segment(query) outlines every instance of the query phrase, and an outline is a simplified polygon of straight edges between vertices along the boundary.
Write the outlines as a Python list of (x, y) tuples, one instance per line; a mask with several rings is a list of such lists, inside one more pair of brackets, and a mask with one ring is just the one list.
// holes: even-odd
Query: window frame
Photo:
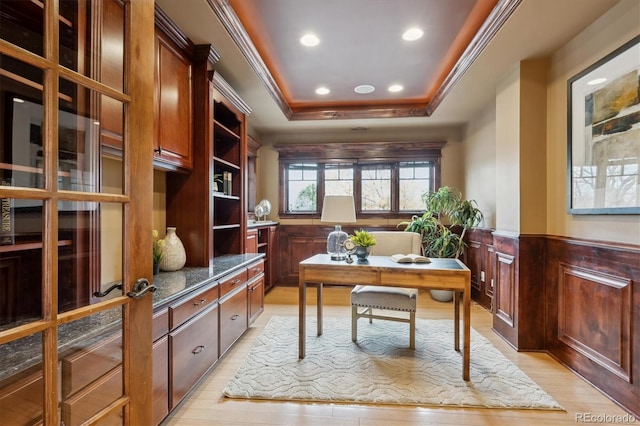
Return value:
[[(362, 143), (340, 144), (336, 143), (322, 144), (304, 144), (300, 145), (286, 144), (273, 145), (279, 155), (279, 217), (290, 219), (302, 218), (311, 219), (320, 219), (325, 192), (324, 164), (352, 164), (354, 168), (354, 185), (353, 192), (357, 218), (363, 219), (384, 218), (405, 218), (409, 215), (420, 213), (422, 211), (399, 211), (399, 168), (401, 163), (412, 162), (431, 162), (433, 166), (433, 190), (440, 188), (441, 172), (441, 150), (447, 142), (376, 142), (372, 143)], [(288, 210), (286, 170), (289, 164), (299, 164), (302, 163), (312, 163), (318, 166), (316, 200), (317, 210), (308, 212), (292, 212)], [(391, 166), (391, 211), (362, 211), (361, 200), (361, 171), (364, 166), (387, 164)]]

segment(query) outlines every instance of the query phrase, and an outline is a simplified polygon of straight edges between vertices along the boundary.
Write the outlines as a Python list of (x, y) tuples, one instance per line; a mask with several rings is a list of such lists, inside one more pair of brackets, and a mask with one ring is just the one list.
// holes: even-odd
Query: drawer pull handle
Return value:
[(204, 345), (200, 345), (193, 349), (192, 352), (195, 356), (196, 355), (204, 351), (205, 347)]
[(234, 285), (235, 285), (241, 282), (241, 280), (240, 279), (237, 279), (233, 280), (231, 284)]
[(257, 267), (255, 269), (254, 267), (254, 272), (259, 273), (257, 272), (261, 272), (261, 268)]
[(232, 316), (231, 319), (232, 320), (236, 320), (241, 316), (238, 314), (236, 314)]
[(198, 302), (194, 302), (193, 305), (196, 306), (200, 305), (206, 302), (206, 299), (200, 299), (200, 301)]
[(249, 292), (252, 292), (250, 293), (254, 292), (254, 287), (250, 287), (249, 290)]

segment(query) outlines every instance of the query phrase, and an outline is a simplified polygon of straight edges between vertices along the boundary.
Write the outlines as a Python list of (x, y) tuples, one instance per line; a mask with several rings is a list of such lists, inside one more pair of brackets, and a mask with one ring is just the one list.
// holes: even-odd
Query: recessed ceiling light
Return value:
[(417, 28), (411, 28), (409, 29), (403, 33), (402, 38), (407, 41), (413, 41), (418, 39), (422, 37), (423, 36), (423, 32), (421, 29)]
[(388, 91), (393, 92), (399, 92), (403, 90), (403, 86), (399, 84), (394, 84), (388, 87)]
[(588, 82), (587, 81), (587, 85), (597, 85), (603, 83), (608, 80), (605, 78), (598, 78), (593, 80), (592, 80)]
[(356, 93), (363, 94), (367, 94), (372, 92), (376, 89), (375, 88), (374, 86), (365, 84), (366, 85), (360, 85), (355, 87), (354, 90)]
[(316, 35), (309, 33), (304, 35), (300, 38), (300, 43), (305, 46), (312, 47), (318, 45), (320, 42), (319, 38)]
[(331, 92), (330, 91), (328, 88), (324, 87), (320, 87), (315, 90), (315, 92), (316, 94), (321, 95), (325, 95)]

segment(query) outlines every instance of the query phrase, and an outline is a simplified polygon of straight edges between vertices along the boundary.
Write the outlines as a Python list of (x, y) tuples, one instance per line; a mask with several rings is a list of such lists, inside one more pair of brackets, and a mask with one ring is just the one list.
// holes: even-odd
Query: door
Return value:
[[(154, 7), (153, 0), (48, 0), (16, 1), (0, 0), (0, 377), (0, 424), (70, 425), (88, 423), (137, 425), (151, 424), (152, 339), (151, 334), (152, 294), (143, 277), (152, 277), (151, 234), (152, 199), (153, 55)], [(106, 146), (116, 140), (122, 143), (121, 155), (111, 156)]]

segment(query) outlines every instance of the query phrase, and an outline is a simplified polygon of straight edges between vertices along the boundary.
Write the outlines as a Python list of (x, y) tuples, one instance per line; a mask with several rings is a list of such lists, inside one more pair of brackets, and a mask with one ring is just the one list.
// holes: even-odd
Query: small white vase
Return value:
[(180, 239), (176, 233), (176, 227), (167, 227), (166, 235), (164, 239), (165, 243), (163, 249), (163, 254), (160, 263), (160, 269), (164, 271), (175, 271), (183, 268), (186, 262), (186, 253), (183, 245)]

